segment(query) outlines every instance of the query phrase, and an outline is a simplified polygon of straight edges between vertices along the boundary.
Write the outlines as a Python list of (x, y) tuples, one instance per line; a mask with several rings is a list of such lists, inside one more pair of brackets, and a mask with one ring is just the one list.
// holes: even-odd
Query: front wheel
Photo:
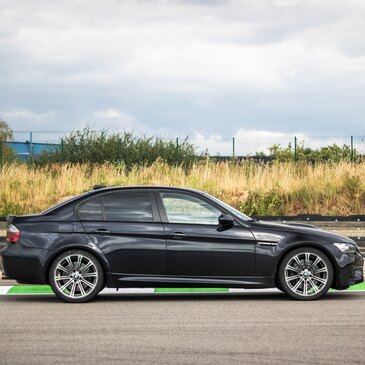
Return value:
[(303, 247), (290, 252), (289, 254), (285, 256), (279, 268), (278, 277), (279, 284), (283, 291), (291, 297), (300, 300), (313, 300), (322, 297), (330, 288), (334, 277), (332, 264), (326, 255), (322, 252), (316, 249), (309, 247)]
[(49, 274), (49, 282), (55, 294), (62, 300), (73, 303), (85, 302), (97, 295), (104, 285), (104, 271), (99, 261), (91, 254), (85, 251), (77, 250), (71, 250), (62, 254), (55, 259), (51, 266)]

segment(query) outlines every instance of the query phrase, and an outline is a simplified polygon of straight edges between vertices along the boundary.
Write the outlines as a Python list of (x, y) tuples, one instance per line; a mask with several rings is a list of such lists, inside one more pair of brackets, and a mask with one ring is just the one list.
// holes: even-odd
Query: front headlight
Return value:
[(350, 243), (333, 243), (338, 249), (344, 253), (355, 253), (357, 250), (355, 245)]

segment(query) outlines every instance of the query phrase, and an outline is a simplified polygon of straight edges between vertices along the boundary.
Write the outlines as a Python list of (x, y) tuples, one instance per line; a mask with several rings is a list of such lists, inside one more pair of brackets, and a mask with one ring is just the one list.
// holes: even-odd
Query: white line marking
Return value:
[[(275, 288), (261, 289), (253, 289), (231, 288), (230, 287), (229, 292), (203, 292), (205, 291), (199, 292), (182, 292), (154, 292), (155, 288), (119, 288), (118, 292), (115, 288), (105, 288), (98, 294), (107, 295), (141, 294), (170, 295), (179, 295), (183, 294), (188, 295), (196, 295), (207, 294), (205, 295), (219, 294), (223, 295), (228, 294), (261, 293), (280, 293), (282, 292)], [(7, 293), (13, 286), (0, 286), (0, 296), (5, 295), (29, 295), (55, 295), (52, 293)], [(345, 290), (343, 291), (330, 291), (330, 293), (334, 293), (359, 292), (365, 292), (365, 290)]]
[(0, 295), (8, 294), (6, 293), (14, 286), (0, 286)]

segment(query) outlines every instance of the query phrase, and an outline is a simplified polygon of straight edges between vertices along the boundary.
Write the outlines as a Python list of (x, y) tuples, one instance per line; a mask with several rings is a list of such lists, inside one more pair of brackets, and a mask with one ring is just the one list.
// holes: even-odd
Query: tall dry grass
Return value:
[(136, 167), (128, 170), (108, 164), (98, 166), (82, 165), (53, 165), (37, 168), (19, 164), (4, 165), (0, 177), (0, 216), (11, 214), (23, 214), (39, 212), (67, 198), (91, 189), (93, 185), (104, 184), (108, 186), (123, 185), (162, 185), (188, 187), (206, 191), (249, 214), (254, 215), (292, 215), (300, 213), (314, 213), (329, 215), (365, 214), (365, 163), (357, 164), (348, 163), (311, 165), (307, 164), (281, 163), (269, 165), (252, 163), (248, 162), (241, 165), (227, 162), (214, 164), (210, 162), (195, 164), (188, 171), (181, 167), (172, 167), (158, 161), (149, 167)]

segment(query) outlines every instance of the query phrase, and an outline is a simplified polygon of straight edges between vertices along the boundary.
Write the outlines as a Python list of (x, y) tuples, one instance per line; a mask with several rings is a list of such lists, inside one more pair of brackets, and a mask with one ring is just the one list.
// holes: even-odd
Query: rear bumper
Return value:
[(7, 279), (11, 279), (31, 284), (45, 284), (44, 271), (44, 267), (50, 252), (49, 250), (41, 250), (43, 249), (25, 247), (18, 243), (16, 244), (8, 244), (0, 250), (0, 267), (3, 274)]

